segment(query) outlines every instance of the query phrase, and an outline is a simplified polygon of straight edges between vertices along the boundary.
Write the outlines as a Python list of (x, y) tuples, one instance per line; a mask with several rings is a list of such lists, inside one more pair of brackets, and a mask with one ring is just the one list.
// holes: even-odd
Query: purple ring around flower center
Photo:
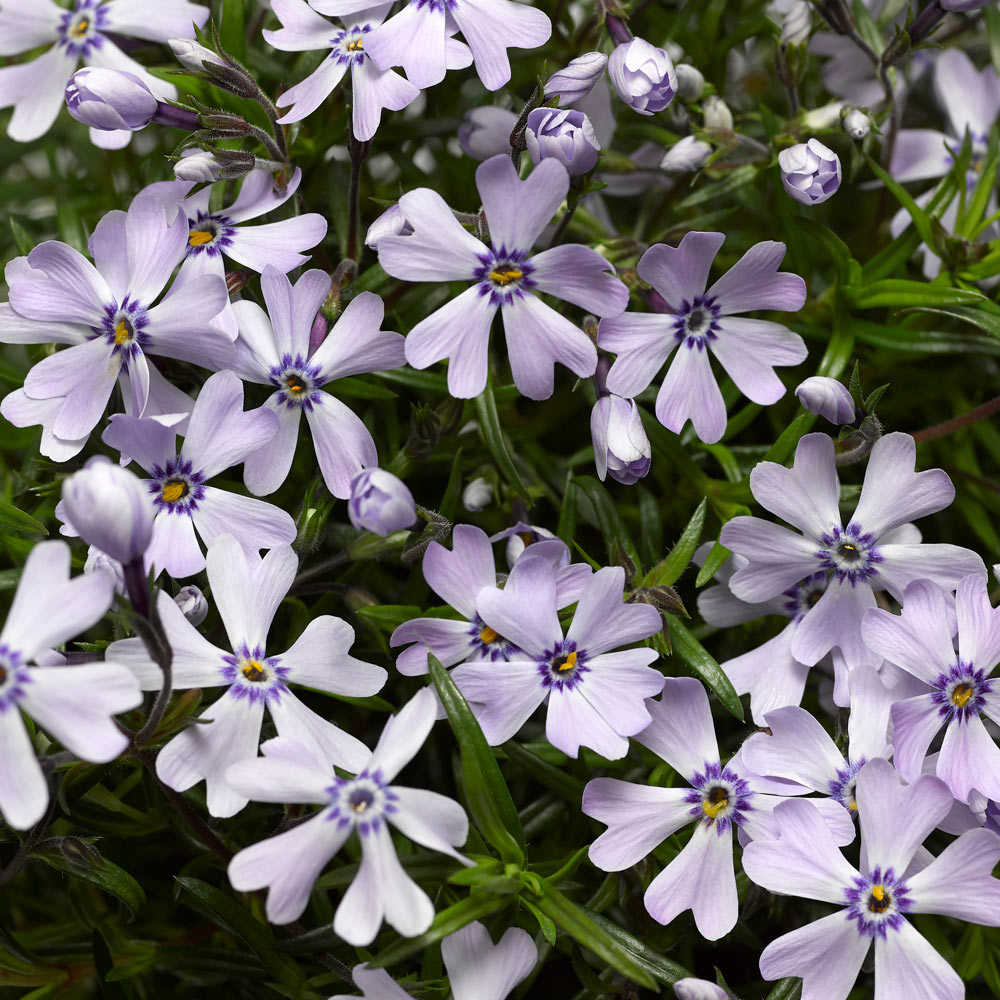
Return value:
[(705, 761), (703, 772), (696, 772), (692, 779), (692, 786), (685, 795), (685, 801), (693, 806), (688, 812), (707, 827), (715, 826), (717, 835), (721, 836), (728, 833), (734, 824), (739, 826), (746, 820), (746, 813), (753, 810), (751, 802), (754, 794), (745, 780), (728, 767), (723, 768), (720, 762)]
[(517, 250), (509, 251), (502, 245), (488, 253), (479, 255), (480, 267), (475, 270), (474, 276), (478, 284), (480, 296), (489, 296), (491, 305), (497, 307), (510, 302), (514, 299), (523, 297), (527, 291), (537, 287), (531, 276), (536, 268), (531, 264), (526, 252)]
[(825, 570), (821, 570), (804, 579), (790, 588), (784, 591), (782, 595), (787, 599), (784, 604), (784, 609), (794, 622), (800, 621), (811, 608), (817, 603), (827, 588), (829, 577)]
[(199, 211), (196, 219), (188, 219), (189, 231), (186, 253), (191, 257), (203, 253), (211, 257), (219, 256), (232, 245), (235, 228), (228, 216), (214, 215)]
[(108, 13), (104, 6), (96, 6), (97, 0), (78, 0), (75, 10), (62, 13), (59, 20), (59, 39), (58, 44), (65, 48), (67, 54), (81, 58), (87, 58), (94, 49), (101, 49), (104, 40), (102, 32), (107, 30)]
[(269, 701), (280, 702), (281, 695), (288, 690), (285, 682), (291, 669), (281, 665), (280, 657), (266, 657), (263, 647), (255, 646), (252, 650), (244, 643), (233, 654), (222, 656), (223, 665), (220, 669), (220, 675), (226, 683), (230, 684), (230, 695), (240, 700), (245, 699), (252, 703)]
[(587, 666), (588, 655), (586, 650), (579, 649), (573, 640), (561, 640), (556, 642), (552, 650), (545, 650), (542, 655), (543, 659), (538, 663), (537, 668), (543, 687), (547, 689), (572, 690), (581, 683), (585, 674), (590, 672), (591, 667)]
[(5, 644), (0, 644), (0, 716), (10, 709), (16, 709), (17, 704), (25, 697), (24, 685), (30, 684), (32, 680), (29, 667), (25, 664), (22, 654), (17, 650), (13, 650)]
[(331, 51), (328, 58), (332, 59), (341, 64), (352, 64), (356, 66), (362, 65), (367, 57), (364, 48), (364, 35), (371, 31), (372, 25), (366, 23), (362, 25), (355, 25), (339, 32), (330, 39)]
[(718, 321), (721, 315), (721, 310), (712, 296), (698, 295), (690, 303), (684, 299), (674, 315), (673, 332), (678, 344), (683, 344), (689, 349), (704, 350), (707, 343), (717, 339)]
[(370, 776), (365, 770), (353, 778), (335, 777), (333, 784), (326, 789), (331, 801), (325, 819), (329, 822), (336, 822), (339, 828), (344, 828), (353, 825), (361, 836), (377, 833), (380, 829), (384, 817), (389, 816), (398, 811), (398, 796), (385, 782), (380, 770), (376, 769)]
[(513, 654), (519, 652), (519, 648), (484, 623), (480, 616), (476, 615), (469, 623), (467, 633), (470, 637), (469, 644), (472, 651), (470, 657), (493, 662), (509, 660)]
[(815, 554), (822, 568), (833, 572), (839, 582), (848, 580), (853, 587), (878, 575), (878, 565), (884, 561), (873, 534), (864, 532), (859, 524), (852, 522), (844, 529), (836, 525), (821, 536), (821, 544), (827, 547), (818, 549)]
[(289, 353), (285, 353), (278, 364), (269, 370), (269, 380), (277, 389), (277, 402), (288, 409), (300, 407), (310, 411), (314, 404), (321, 402), (320, 388), (326, 381), (319, 366), (312, 365), (300, 354), (293, 356)]
[(156, 465), (150, 470), (153, 478), (146, 481), (148, 491), (153, 497), (153, 503), (158, 512), (190, 516), (198, 507), (199, 502), (203, 500), (205, 476), (203, 472), (194, 470), (192, 462), (178, 456), (166, 462), (164, 466)]
[(883, 871), (876, 865), (867, 876), (857, 876), (852, 879), (853, 885), (844, 889), (845, 900), (848, 904), (847, 918), (855, 922), (860, 936), (872, 938), (879, 937), (886, 939), (888, 929), (898, 930), (903, 922), (903, 915), (912, 907), (908, 888), (901, 878), (897, 878), (892, 868)]
[(948, 722), (956, 721), (961, 724), (966, 724), (972, 717), (978, 717), (985, 705), (985, 696), (993, 691), (994, 679), (987, 677), (984, 668), (975, 669), (974, 664), (958, 660), (946, 672), (942, 671), (935, 680), (931, 697), (942, 719)]
[(145, 329), (149, 322), (147, 314), (143, 306), (126, 295), (120, 306), (115, 300), (105, 305), (101, 328), (95, 330), (98, 336), (102, 336), (111, 348), (111, 357), (118, 356), (122, 364), (126, 366), (139, 350), (148, 350), (151, 342), (148, 334)]
[(852, 816), (856, 817), (858, 809), (855, 792), (857, 776), (867, 760), (862, 756), (857, 762), (837, 771), (836, 778), (829, 781), (828, 786), (831, 797), (851, 812)]

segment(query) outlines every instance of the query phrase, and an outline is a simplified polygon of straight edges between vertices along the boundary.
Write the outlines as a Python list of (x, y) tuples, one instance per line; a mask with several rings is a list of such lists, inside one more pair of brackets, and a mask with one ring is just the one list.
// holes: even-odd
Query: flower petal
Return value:
[(379, 771), (383, 783), (391, 782), (420, 749), (433, 727), (437, 712), (437, 700), (431, 688), (423, 688), (389, 719), (384, 728), (366, 769), (369, 775)]
[[(289, 691), (282, 691), (279, 698), (268, 699), (268, 709), (280, 737), (296, 741), (308, 748), (312, 756), (355, 773), (361, 770), (371, 755), (370, 749), (361, 741), (315, 713)], [(328, 773), (325, 781), (328, 788), (330, 779)], [(277, 800), (283, 802), (292, 800), (286, 798)]]
[(659, 423), (678, 434), (690, 418), (696, 434), (705, 443), (714, 443), (721, 439), (726, 423), (726, 408), (717, 382), (711, 368), (709, 353), (701, 341), (692, 346), (685, 342), (679, 346), (656, 398), (655, 411)]
[(658, 755), (687, 780), (691, 781), (694, 775), (704, 770), (706, 763), (718, 763), (720, 758), (707, 695), (701, 683), (693, 678), (666, 678), (661, 699), (648, 702), (647, 707), (654, 721), (637, 736), (637, 740)]
[(384, 318), (384, 303), (378, 295), (370, 292), (362, 292), (352, 299), (309, 361), (321, 368), (325, 379), (332, 380), (353, 375), (402, 367), (405, 363), (403, 335), (380, 329)]
[(213, 487), (204, 487), (204, 494), (193, 517), (198, 532), (207, 546), (211, 546), (214, 540), (225, 534), (235, 534), (248, 555), (256, 555), (260, 550), (291, 543), (296, 537), (295, 523), (289, 514), (275, 505), (256, 499), (239, 495)]
[(656, 244), (644, 253), (637, 268), (640, 277), (652, 286), (675, 311), (679, 311), (705, 291), (712, 263), (725, 239), (724, 233), (688, 232), (676, 248), (665, 244)]
[(49, 800), (48, 785), (36, 757), (32, 743), (20, 713), (15, 709), (0, 713), (0, 742), (4, 749), (4, 764), (0, 771), (0, 810), (5, 821), (14, 829), (25, 830), (33, 826), (44, 817)]
[(599, 252), (578, 244), (555, 246), (532, 257), (532, 279), (540, 291), (570, 302), (600, 317), (616, 316), (624, 312), (628, 304), (629, 296), (627, 287), (617, 278), (614, 267)]
[(463, 663), (451, 671), (454, 681), (472, 707), (489, 746), (497, 746), (513, 738), (546, 697), (547, 692), (541, 681), (536, 663), (520, 660), (507, 662), (475, 661)]
[(809, 354), (802, 337), (780, 324), (737, 317), (725, 317), (720, 320), (716, 338), (710, 345), (710, 349), (739, 389), (749, 399), (761, 405), (770, 405), (785, 395), (786, 387), (773, 369), (777, 366), (794, 366), (803, 362)]
[(962, 1000), (966, 995), (964, 983), (951, 966), (905, 918), (896, 931), (875, 939), (875, 983), (874, 1000), (896, 1000), (900, 997), (932, 997), (936, 1000)]
[(544, 45), (549, 39), (552, 29), (550, 20), (543, 11), (509, 0), (467, 0), (461, 5), (457, 5), (451, 12), (473, 54), (478, 75), (487, 90), (498, 90), (510, 80), (511, 72), (506, 48), (534, 49)]
[(384, 685), (388, 675), (383, 668), (351, 656), (349, 651), (355, 640), (355, 630), (344, 620), (328, 615), (323, 615), (311, 620), (297, 640), (281, 657), (282, 663), (290, 669), (289, 682), (331, 693), (351, 697), (366, 697), (377, 693)]
[(765, 241), (752, 246), (735, 265), (709, 288), (707, 293), (724, 315), (747, 312), (758, 309), (796, 311), (802, 307), (806, 299), (805, 281), (794, 273), (777, 271), (787, 250), (784, 243), (772, 241)]
[(556, 610), (555, 570), (548, 560), (528, 558), (521, 558), (514, 566), (503, 589), (483, 588), (476, 601), (477, 609), (484, 622), (501, 636), (513, 643), (532, 657), (541, 659), (546, 649), (551, 649), (562, 637)]
[(426, 848), (443, 853), (455, 858), (464, 864), (471, 864), (455, 849), (464, 844), (468, 836), (469, 822), (465, 811), (458, 802), (437, 792), (394, 785), (392, 791), (396, 797), (396, 810), (386, 817), (404, 836)]
[(358, 416), (346, 405), (329, 393), (320, 390), (305, 413), (312, 434), (314, 450), (326, 485), (335, 496), (343, 500), (351, 496), (351, 482), (361, 469), (378, 466), (378, 457), (376, 447), (370, 432)]
[(475, 921), (444, 938), (441, 944), (442, 955), (455, 1000), (504, 1000), (518, 984), (528, 976), (538, 959), (538, 950), (530, 935), (518, 927), (509, 927), (495, 946), (486, 928), (481, 922)]

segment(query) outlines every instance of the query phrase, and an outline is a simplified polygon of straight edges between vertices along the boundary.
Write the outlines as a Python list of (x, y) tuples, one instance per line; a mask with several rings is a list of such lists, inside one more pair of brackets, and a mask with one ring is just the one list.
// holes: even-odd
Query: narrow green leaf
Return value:
[(830, 229), (812, 219), (802, 216), (791, 216), (791, 221), (808, 234), (827, 251), (837, 268), (839, 280), (843, 283), (847, 283), (849, 272), (849, 263), (853, 258), (850, 250), (846, 243)]
[(462, 457), (463, 451), (460, 446), (456, 451), (446, 486), (438, 509), (442, 516), (453, 522), (459, 512), (459, 507), (462, 491)]
[(730, 713), (740, 721), (744, 721), (744, 713), (742, 704), (732, 684), (715, 659), (706, 650), (679, 618), (666, 613), (665, 617), (669, 626), (673, 654), (680, 657), (712, 690)]
[(850, 287), (845, 289), (851, 303), (856, 309), (868, 309), (886, 307), (974, 305), (984, 300), (983, 294), (977, 291), (906, 279), (888, 278), (873, 282), (861, 288)]
[(493, 753), (464, 697), (449, 673), (435, 656), (428, 653), (430, 674), (446, 712), (460, 749), (463, 782), (471, 816), (483, 837), (499, 851), (502, 859), (520, 866), (524, 866), (526, 850), (524, 836), (517, 810)]
[(437, 913), (430, 927), (424, 934), (411, 938), (400, 938), (378, 953), (368, 964), (368, 968), (380, 968), (394, 964), (415, 953), (422, 952), (438, 941), (471, 923), (500, 909), (508, 903), (511, 898), (509, 894), (494, 896), (476, 894), (467, 897)]
[(638, 962), (629, 951), (620, 945), (611, 934), (596, 922), (591, 915), (544, 879), (537, 879), (538, 898), (535, 903), (541, 911), (578, 942), (623, 975), (646, 988), (659, 992), (656, 981), (643, 965)]
[(224, 0), (219, 31), (223, 47), (226, 52), (240, 62), (244, 62), (246, 58), (245, 31), (248, 18), (246, 0)]
[(772, 990), (764, 1000), (798, 1000), (801, 996), (802, 980), (798, 978), (787, 978), (781, 980)]
[(474, 401), (479, 422), (485, 443), (500, 471), (513, 489), (523, 497), (528, 498), (529, 494), (515, 466), (505, 438), (501, 430), (494, 396), (491, 388), (488, 384), (483, 392)]
[(653, 977), (668, 986), (692, 975), (686, 968), (660, 954), (620, 926), (602, 915), (583, 907), (582, 909), (626, 951)]
[(871, 170), (886, 186), (900, 204), (910, 216), (923, 242), (930, 246), (934, 246), (936, 242), (930, 216), (915, 200), (903, 186), (897, 181), (870, 156), (866, 156), (866, 160)]
[(8, 222), (18, 253), (25, 256), (30, 253), (34, 246), (34, 242), (31, 236), (17, 220), (12, 216), (8, 216)]
[(700, 588), (710, 581), (732, 553), (717, 540), (699, 571), (695, 583), (696, 588)]
[(916, 306), (911, 309), (902, 310), (902, 312), (924, 312), (945, 315), (968, 323), (988, 333), (995, 338), (1000, 339), (1000, 317), (976, 308), (965, 306), (954, 306), (946, 308), (921, 306)]
[(532, 914), (537, 921), (541, 932), (550, 945), (555, 945), (557, 934), (557, 929), (554, 921), (543, 913), (532, 903), (522, 896), (520, 901)]
[(708, 202), (719, 202), (723, 197), (753, 182), (759, 174), (759, 168), (753, 164), (748, 164), (731, 170), (723, 179), (705, 184), (676, 204), (674, 209), (681, 211)]
[(30, 515), (22, 511), (18, 508), (6, 502), (0, 501), (0, 527), (30, 534), (47, 535), (48, 531), (43, 524)]
[(520, 744), (512, 740), (502, 746), (503, 752), (515, 763), (521, 767), (535, 780), (577, 807), (582, 799), (584, 784), (578, 779), (567, 773), (565, 769), (553, 765), (543, 760)]
[(188, 901), (191, 906), (239, 938), (249, 947), (278, 982), (292, 991), (297, 991), (303, 979), (303, 972), (295, 961), (281, 952), (269, 926), (258, 922), (242, 905), (225, 893), (205, 882), (191, 877), (175, 876), (176, 881), (189, 897)]
[(573, 481), (587, 496), (593, 505), (606, 546), (609, 558), (613, 558), (616, 542), (638, 570), (641, 565), (641, 561), (633, 541), (626, 531), (622, 523), (615, 504), (605, 487), (593, 476), (578, 476)]
[(572, 471), (567, 476), (565, 484), (556, 535), (568, 546), (572, 543), (576, 528), (577, 510), (577, 491), (572, 482)]
[(146, 902), (146, 895), (140, 884), (126, 871), (102, 856), (95, 846), (86, 841), (79, 841), (75, 838), (65, 838), (62, 842), (62, 848), (54, 846), (35, 851), (32, 856), (44, 861), (51, 867), (73, 878), (79, 879), (97, 887), (119, 899), (133, 917)]
[(672, 585), (681, 575), (690, 562), (700, 540), (707, 509), (707, 498), (703, 498), (676, 543), (666, 557), (650, 570), (642, 580), (641, 587)]
[(799, 441), (811, 428), (816, 419), (814, 414), (804, 411), (796, 416), (791, 423), (781, 434), (765, 454), (763, 460), (784, 464), (794, 452)]
[(422, 610), (419, 606), (397, 605), (373, 605), (359, 607), (356, 612), (360, 616), (378, 625), (388, 631), (393, 629), (410, 620), (421, 616)]

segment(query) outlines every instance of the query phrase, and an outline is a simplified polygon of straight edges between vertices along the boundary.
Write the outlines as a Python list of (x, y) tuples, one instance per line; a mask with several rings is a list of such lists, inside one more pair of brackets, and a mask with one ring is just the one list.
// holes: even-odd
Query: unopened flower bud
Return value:
[(205, 62), (219, 66), (224, 64), (223, 57), (190, 38), (171, 38), (168, 43), (178, 61), (187, 69), (197, 72), (206, 72)]
[(606, 68), (609, 58), (601, 52), (590, 52), (573, 59), (566, 67), (551, 76), (544, 86), (544, 97), (548, 99), (558, 97), (560, 108), (570, 107), (588, 95)]
[(801, 203), (811, 205), (822, 203), (834, 195), (841, 184), (841, 164), (836, 154), (813, 137), (805, 144), (799, 144), (778, 153), (778, 161), (783, 186), (787, 194)]
[(140, 559), (150, 544), (154, 515), (154, 509), (145, 486), (135, 475), (102, 456), (98, 456), (88, 461), (84, 468), (68, 478), (63, 485), (63, 510), (72, 529), (87, 542), (124, 565)]
[(852, 109), (843, 116), (841, 120), (844, 131), (852, 138), (856, 140), (862, 140), (870, 133), (871, 123), (867, 115), (857, 109)]
[(814, 376), (804, 380), (795, 390), (795, 394), (802, 406), (810, 412), (823, 417), (830, 422), (837, 425), (853, 424), (857, 415), (855, 403), (848, 389), (838, 380), (822, 376)]
[(458, 129), (457, 137), (462, 150), (471, 157), (481, 161), (500, 154), (507, 154), (510, 149), (510, 135), (519, 118), (513, 111), (492, 106), (483, 106), (468, 111)]
[(729, 1000), (729, 994), (721, 987), (709, 981), (695, 978), (684, 978), (674, 983), (674, 991), (678, 1000)]
[(207, 616), (208, 610), (208, 602), (201, 590), (195, 585), (187, 585), (180, 590), (174, 599), (175, 603), (187, 620), (194, 626), (198, 626), (202, 624)]
[(681, 173), (697, 171), (704, 165), (712, 151), (711, 145), (692, 136), (686, 136), (677, 142), (666, 154), (663, 158), (660, 165), (663, 170)]
[(484, 509), (491, 503), (493, 495), (493, 487), (486, 478), (478, 477), (468, 483), (462, 494), (462, 505), (468, 512), (477, 512)]
[(351, 523), (357, 528), (367, 530), (384, 537), (398, 530), (411, 527), (417, 519), (415, 501), (410, 491), (398, 477), (381, 468), (365, 469), (353, 479), (351, 485), (351, 496), (348, 503), (348, 513)]
[(524, 137), (531, 160), (536, 165), (546, 159), (555, 159), (565, 167), (570, 176), (578, 176), (589, 172), (596, 166), (601, 146), (589, 119), (582, 111), (539, 107), (532, 111), (527, 117)]
[(651, 461), (651, 446), (642, 424), (638, 408), (634, 400), (610, 394), (599, 398), (592, 411), (591, 418), (591, 427), (596, 469), (600, 480), (604, 481), (607, 475), (626, 485), (631, 485), (648, 474)]
[(709, 129), (733, 130), (734, 121), (732, 113), (723, 99), (716, 95), (711, 95), (702, 104), (704, 128)]
[(688, 102), (697, 101), (703, 93), (705, 85), (705, 77), (694, 65), (684, 63), (676, 65), (675, 70), (677, 78), (677, 96), (683, 101)]
[(802, 122), (805, 129), (814, 132), (821, 131), (835, 127), (838, 122), (845, 107), (845, 102), (835, 101), (808, 111), (803, 115)]
[(75, 72), (65, 87), (65, 98), (68, 111), (73, 118), (90, 127), (105, 131), (123, 130), (134, 131), (144, 128), (152, 121), (159, 107), (159, 101), (139, 78), (128, 72), (103, 68), (87, 67)]
[(223, 166), (211, 151), (199, 149), (184, 150), (181, 158), (174, 165), (174, 172), (177, 179), (195, 182), (213, 182), (219, 179)]
[(408, 235), (412, 234), (412, 228), (406, 220), (402, 210), (397, 202), (388, 208), (372, 223), (367, 232), (365, 239), (366, 245), (373, 249), (377, 248), (378, 241), (385, 236)]
[(795, 0), (782, 20), (781, 42), (782, 46), (795, 45), (805, 45), (809, 40), (812, 28), (812, 9), (810, 3), (805, 0)]
[(665, 109), (672, 102), (677, 90), (677, 77), (672, 61), (665, 50), (654, 46), (642, 38), (635, 37), (629, 41), (618, 45), (609, 58), (608, 69), (611, 80), (620, 98), (640, 114), (651, 115)]

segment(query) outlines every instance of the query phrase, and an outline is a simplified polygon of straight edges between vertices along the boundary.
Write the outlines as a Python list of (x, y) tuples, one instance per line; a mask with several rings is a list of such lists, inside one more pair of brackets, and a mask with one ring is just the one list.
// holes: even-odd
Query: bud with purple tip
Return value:
[(871, 123), (869, 117), (863, 112), (856, 108), (854, 108), (844, 114), (841, 120), (842, 126), (845, 132), (855, 140), (862, 140), (870, 133)]
[(654, 46), (643, 39), (636, 37), (617, 46), (609, 58), (608, 69), (612, 82), (620, 98), (637, 112), (646, 115), (651, 115), (665, 109), (673, 99), (677, 90), (677, 77), (672, 61), (665, 50)]
[(856, 406), (847, 387), (835, 379), (822, 376), (814, 376), (804, 380), (795, 390), (795, 394), (802, 406), (810, 412), (823, 417), (830, 422), (837, 425), (853, 424), (857, 416)]
[(413, 525), (417, 518), (415, 502), (411, 492), (399, 478), (382, 468), (364, 469), (351, 482), (351, 496), (348, 502), (348, 513), (350, 521), (356, 528), (364, 529), (384, 537)]
[(647, 475), (651, 462), (651, 448), (635, 401), (612, 394), (600, 396), (592, 411), (591, 428), (597, 474), (602, 482), (609, 475), (621, 484), (630, 485)]
[(155, 511), (146, 488), (138, 477), (102, 456), (97, 456), (64, 482), (62, 494), (65, 517), (72, 529), (87, 542), (124, 565), (139, 561), (150, 544)]
[(544, 86), (544, 98), (549, 99), (558, 97), (560, 107), (564, 108), (569, 107), (586, 97), (599, 79), (608, 63), (608, 57), (601, 52), (589, 52), (571, 60), (566, 67), (552, 75)]
[(813, 137), (805, 144), (798, 144), (782, 151), (777, 155), (783, 186), (787, 194), (801, 203), (811, 205), (822, 203), (834, 195), (841, 184), (841, 166), (838, 156), (830, 149)]
[(589, 172), (596, 166), (601, 146), (590, 120), (583, 112), (569, 109), (537, 108), (527, 116), (524, 137), (531, 160), (536, 165), (546, 159), (555, 159), (565, 167), (570, 176), (578, 176)]
[(180, 590), (174, 599), (175, 603), (189, 622), (195, 626), (201, 625), (207, 616), (208, 610), (208, 602), (201, 590), (195, 585), (187, 585)]

